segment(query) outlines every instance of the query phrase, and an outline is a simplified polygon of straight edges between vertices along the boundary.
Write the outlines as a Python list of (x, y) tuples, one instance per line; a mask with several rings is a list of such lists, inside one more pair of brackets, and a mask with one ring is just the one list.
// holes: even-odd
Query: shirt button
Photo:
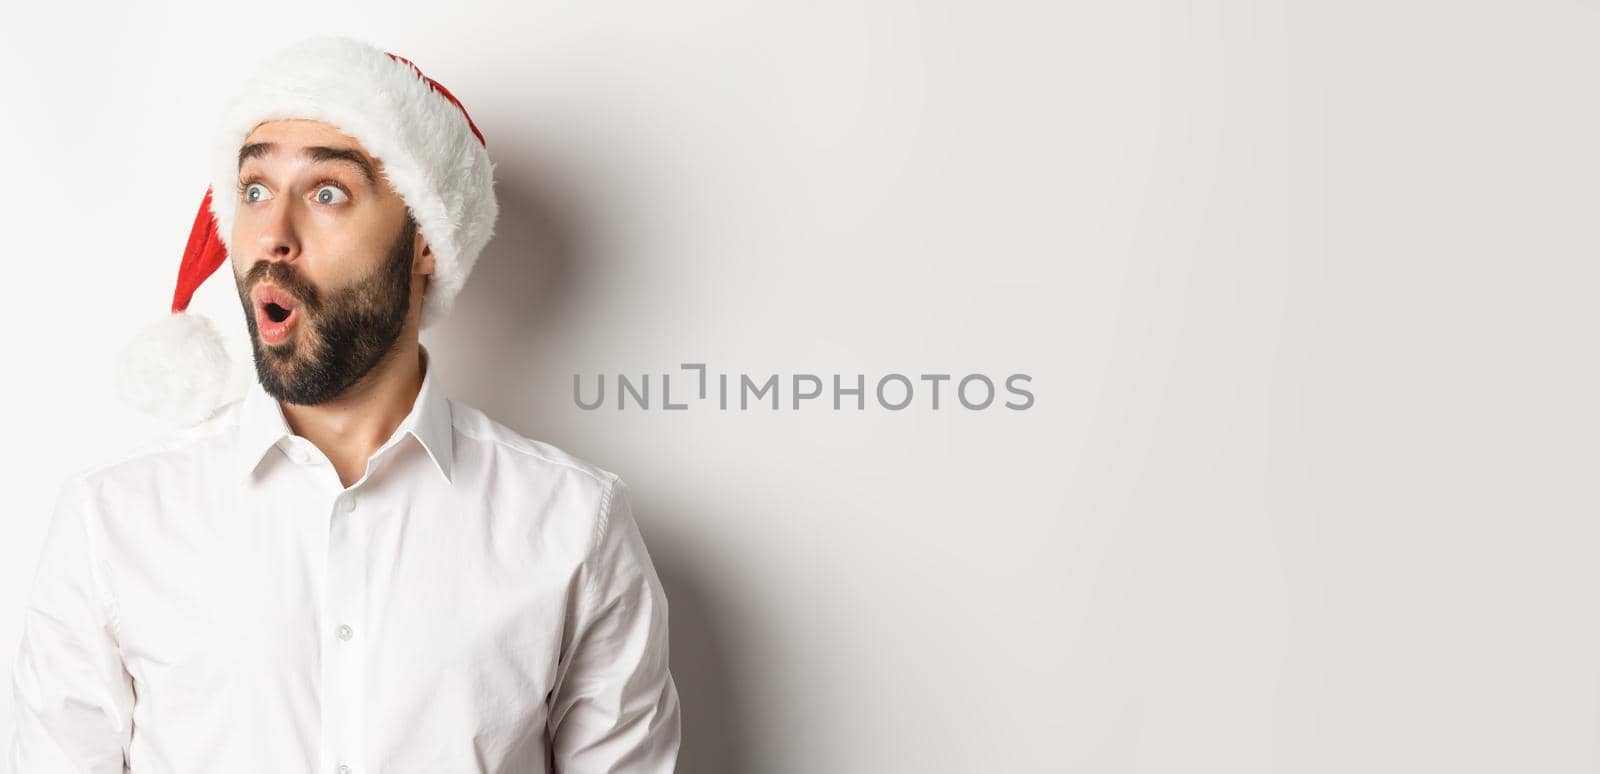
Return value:
[(345, 764), (340, 764), (337, 770), (339, 774), (350, 774), (351, 770), (351, 767)]
[(356, 508), (356, 502), (354, 496), (352, 495), (341, 501), (339, 508), (344, 512), (347, 513), (354, 511)]
[(351, 639), (353, 635), (353, 629), (348, 625), (340, 625), (337, 631), (337, 636), (342, 640), (347, 641)]

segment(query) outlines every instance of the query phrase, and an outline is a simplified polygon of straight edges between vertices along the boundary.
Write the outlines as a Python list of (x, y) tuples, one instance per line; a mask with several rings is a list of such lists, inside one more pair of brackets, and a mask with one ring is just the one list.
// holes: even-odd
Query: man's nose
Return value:
[(262, 258), (269, 260), (292, 261), (298, 258), (301, 251), (294, 222), (293, 206), (284, 200), (273, 201), (258, 238), (258, 251)]

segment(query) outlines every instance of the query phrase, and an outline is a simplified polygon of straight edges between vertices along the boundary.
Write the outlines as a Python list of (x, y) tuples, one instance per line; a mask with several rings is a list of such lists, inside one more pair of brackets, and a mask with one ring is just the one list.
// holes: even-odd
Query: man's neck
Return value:
[(348, 487), (363, 476), (370, 457), (388, 439), (413, 408), (423, 382), (423, 364), (418, 343), (413, 339), (397, 343), (396, 348), (364, 377), (335, 398), (320, 404), (308, 406), (279, 403), (293, 433), (304, 437), (321, 449), (334, 466), (343, 485)]

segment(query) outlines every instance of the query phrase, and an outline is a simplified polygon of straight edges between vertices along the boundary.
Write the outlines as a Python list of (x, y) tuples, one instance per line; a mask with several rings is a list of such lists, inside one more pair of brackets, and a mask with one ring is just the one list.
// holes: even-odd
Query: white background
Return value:
[[(500, 228), (447, 324), (425, 335), (449, 395), (624, 476), (671, 603), (672, 664), (684, 705), (683, 772), (1591, 772), (1600, 762), (1600, 615), (1596, 331), (1600, 4), (1595, 1), (964, 3), (822, 0), (802, 3), (328, 3), (35, 5), (5, 12), (0, 125), (5, 509), (0, 527), (0, 653), (9, 676), (26, 593), (57, 486), (70, 472), (114, 457), (160, 429), (116, 403), (109, 376), (126, 334), (167, 311), (181, 250), (205, 186), (211, 130), (224, 95), (267, 52), (310, 31), (353, 33), (410, 58), (461, 98), (487, 137), (503, 208)], [(735, 374), (1031, 373), (1032, 410), (828, 410), (579, 411), (572, 375), (673, 372), (684, 361)], [(244, 319), (224, 273), (203, 285), (194, 306), (228, 328), (245, 377)], [(12, 726), (7, 681), (0, 734)]]

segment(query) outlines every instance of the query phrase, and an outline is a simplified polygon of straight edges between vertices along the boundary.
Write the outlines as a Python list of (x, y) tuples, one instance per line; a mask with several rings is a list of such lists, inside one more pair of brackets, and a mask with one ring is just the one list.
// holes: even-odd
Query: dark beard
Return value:
[[(336, 397), (368, 373), (394, 350), (409, 313), (416, 223), (409, 213), (384, 262), (372, 273), (353, 284), (324, 295), (317, 288), (303, 281), (291, 266), (281, 261), (259, 260), (239, 283), (239, 294), (245, 309), (258, 379), (265, 391), (282, 402), (300, 405), (316, 405)], [(249, 289), (263, 279), (283, 289), (295, 298), (301, 318), (295, 335), (283, 344), (269, 347), (262, 344)]]

